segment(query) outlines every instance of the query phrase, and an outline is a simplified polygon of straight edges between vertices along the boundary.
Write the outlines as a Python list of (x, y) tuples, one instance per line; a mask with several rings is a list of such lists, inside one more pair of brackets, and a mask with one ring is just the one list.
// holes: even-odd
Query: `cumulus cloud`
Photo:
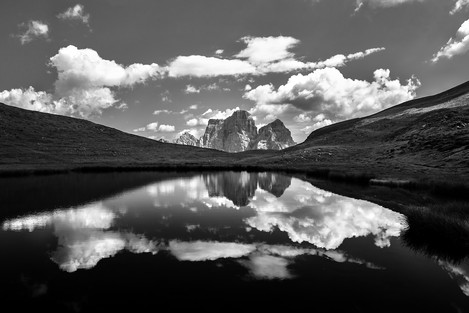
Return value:
[(466, 20), (460, 27), (457, 32), (454, 38), (450, 38), (446, 44), (433, 56), (432, 62), (436, 63), (438, 61), (442, 58), (446, 58), (450, 59), (454, 56), (466, 53), (469, 49), (469, 20)]
[(163, 71), (157, 64), (135, 64), (125, 67), (115, 62), (101, 58), (96, 51), (89, 49), (79, 49), (71, 44), (70, 46), (59, 49), (57, 54), (50, 58), (49, 65), (57, 70), (58, 77), (55, 83), (55, 90), (52, 95), (42, 91), (35, 91), (33, 87), (26, 89), (15, 89), (1, 92), (0, 100), (8, 104), (28, 109), (51, 113), (84, 117), (101, 114), (104, 109), (115, 107), (121, 109), (125, 107), (116, 97), (113, 88), (128, 88), (133, 86), (161, 76)]
[(89, 23), (90, 15), (84, 12), (84, 6), (80, 4), (76, 4), (75, 6), (69, 8), (65, 11), (57, 15), (58, 18), (62, 20), (75, 20), (80, 21), (85, 24), (88, 25)]
[(252, 37), (248, 36), (241, 39), (247, 46), (247, 47), (236, 55), (235, 56), (242, 59), (247, 59), (252, 64), (263, 64), (290, 58), (294, 56), (289, 50), (300, 42), (299, 40), (292, 37), (279, 36), (277, 37)]
[(39, 38), (48, 39), (49, 33), (49, 29), (48, 25), (40, 21), (34, 20), (28, 21), (30, 22), (20, 24), (20, 28), (24, 29), (24, 30), (21, 34), (17, 35), (22, 45), (26, 44), (30, 42), (35, 39)]
[(286, 36), (271, 37), (255, 37), (248, 36), (240, 39), (246, 44), (246, 48), (234, 55), (234, 59), (225, 59), (217, 57), (209, 57), (197, 55), (185, 56), (179, 56), (168, 65), (169, 76), (174, 77), (188, 76), (201, 77), (230, 76), (236, 76), (249, 74), (256, 75), (261, 75), (274, 72), (286, 72), (308, 70), (329, 67), (340, 67), (351, 61), (363, 58), (371, 54), (384, 50), (384, 48), (375, 48), (347, 55), (339, 54), (323, 61), (311, 62), (304, 62), (297, 59), (291, 49), (300, 43), (298, 39)]
[(176, 126), (163, 124), (159, 126), (158, 131), (161, 132), (173, 132), (175, 131), (175, 127)]
[(236, 108), (223, 110), (224, 111), (216, 109), (215, 110), (209, 109), (200, 115), (193, 118), (191, 118), (186, 121), (186, 125), (191, 126), (189, 127), (202, 126), (207, 126), (209, 120), (212, 119), (225, 119), (232, 115), (234, 112), (240, 110), (240, 109), (241, 108), (237, 107)]
[(276, 89), (273, 85), (262, 85), (245, 93), (243, 97), (256, 102), (256, 106), (251, 112), (255, 114), (267, 113), (272, 114), (274, 106), (280, 106), (276, 113), (278, 115), (294, 108), (299, 110), (305, 115), (298, 115), (297, 120), (308, 120), (304, 112), (316, 117), (322, 117), (317, 123), (327, 119), (337, 121), (367, 115), (384, 109), (391, 106), (415, 98), (415, 91), (420, 85), (419, 81), (413, 78), (408, 80), (404, 85), (398, 79), (394, 80), (390, 79), (390, 70), (379, 69), (374, 72), (374, 82), (345, 78), (337, 68), (326, 68), (316, 70), (308, 75), (299, 74), (290, 77), (287, 83)]
[(469, 0), (457, 0), (457, 1), (454, 6), (450, 13), (452, 15), (460, 11), (469, 6)]
[(132, 130), (135, 132), (143, 132), (147, 131), (160, 132), (174, 132), (175, 130), (175, 126), (171, 125), (161, 124), (160, 126), (158, 122), (153, 122), (143, 127)]

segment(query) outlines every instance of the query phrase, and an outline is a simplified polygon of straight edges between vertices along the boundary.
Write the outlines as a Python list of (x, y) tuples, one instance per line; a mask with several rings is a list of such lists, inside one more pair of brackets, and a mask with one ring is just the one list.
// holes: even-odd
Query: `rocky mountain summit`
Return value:
[(255, 140), (251, 141), (249, 149), (254, 150), (260, 149), (261, 150), (281, 150), (296, 144), (292, 139), (290, 130), (278, 119), (260, 128), (259, 132)]
[(295, 145), (290, 132), (279, 119), (263, 127), (258, 131), (254, 120), (247, 111), (240, 110), (235, 112), (225, 120), (219, 119), (210, 119), (204, 134), (199, 140), (188, 133), (184, 133), (181, 137), (176, 140), (175, 143), (215, 149), (230, 152), (239, 152), (249, 150), (280, 150)]
[(183, 145), (196, 146), (200, 146), (200, 141), (194, 136), (188, 132), (184, 132), (181, 136), (174, 141), (174, 143)]

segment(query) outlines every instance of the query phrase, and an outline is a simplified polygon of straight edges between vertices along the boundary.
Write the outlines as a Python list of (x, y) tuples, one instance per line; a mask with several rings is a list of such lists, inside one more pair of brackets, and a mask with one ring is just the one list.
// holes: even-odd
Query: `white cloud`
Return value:
[(69, 8), (65, 11), (57, 15), (58, 18), (64, 20), (76, 20), (80, 21), (85, 24), (89, 25), (89, 21), (90, 15), (84, 12), (84, 6), (80, 4), (76, 4), (75, 6)]
[[(323, 68), (306, 75), (299, 74), (290, 77), (287, 83), (275, 89), (273, 85), (262, 85), (245, 93), (244, 98), (257, 102), (253, 112), (255, 114), (261, 112), (272, 112), (274, 105), (279, 105), (279, 109), (276, 115), (282, 114), (293, 107), (313, 115), (323, 114), (324, 118), (336, 121), (367, 115), (384, 109), (391, 106), (414, 98), (416, 89), (420, 85), (417, 79), (411, 79), (404, 85), (398, 80), (390, 80), (390, 71), (381, 69), (374, 71), (374, 82), (345, 78), (337, 68)], [(263, 110), (265, 106), (269, 107)]]
[(157, 122), (153, 122), (143, 127), (132, 130), (135, 132), (143, 132), (147, 131), (160, 132), (174, 132), (175, 130), (175, 126), (171, 125), (164, 125), (166, 124), (159, 125), (159, 123)]
[(163, 109), (165, 110), (155, 110), (153, 113), (153, 115), (166, 114), (171, 114), (175, 112), (169, 110)]
[(437, 62), (442, 58), (446, 58), (450, 59), (454, 56), (466, 53), (469, 49), (469, 18), (461, 25), (456, 34), (454, 38), (450, 38), (448, 42), (433, 56), (432, 62)]
[(168, 69), (169, 76), (174, 77), (188, 76), (203, 77), (226, 76), (233, 76), (245, 74), (253, 74), (256, 72), (256, 68), (252, 65), (245, 61), (239, 60), (235, 60), (223, 59), (198, 55), (193, 55), (189, 56), (179, 56), (169, 64)]
[(189, 127), (202, 126), (207, 126), (209, 119), (225, 119), (232, 115), (234, 112), (240, 110), (240, 109), (241, 108), (237, 107), (233, 109), (226, 109), (225, 111), (208, 109), (205, 112), (198, 116), (191, 118), (186, 121), (186, 125), (191, 126)]
[(183, 56), (179, 56), (168, 65), (169, 76), (174, 77), (188, 76), (203, 77), (228, 76), (235, 76), (251, 74), (254, 75), (261, 75), (274, 72), (286, 72), (308, 70), (329, 67), (340, 67), (351, 61), (363, 58), (371, 54), (384, 50), (384, 48), (377, 48), (369, 49), (363, 52), (359, 52), (346, 55), (339, 54), (323, 61), (313, 62), (304, 62), (297, 59), (290, 49), (301, 42), (297, 39), (292, 37), (282, 36), (274, 37), (244, 37), (240, 39), (248, 46), (233, 57), (239, 59), (224, 59), (217, 57), (208, 57), (199, 55)]
[(241, 108), (237, 107), (232, 109), (227, 109), (223, 111), (216, 109), (215, 110), (209, 109), (203, 113), (202, 114), (201, 116), (208, 121), (208, 119), (225, 119), (232, 115), (235, 111), (239, 111), (240, 109)]
[(194, 86), (190, 85), (187, 85), (184, 91), (187, 94), (200, 93), (200, 89), (198, 89)]
[(175, 126), (171, 125), (167, 125), (163, 124), (159, 126), (158, 129), (159, 132), (174, 132), (175, 130)]
[(457, 0), (453, 8), (450, 12), (451, 16), (452, 15), (464, 9), (465, 8), (469, 7), (469, 0)]
[(223, 49), (219, 49), (215, 51), (216, 56), (217, 55), (219, 55), (223, 54), (224, 50)]
[(50, 58), (50, 66), (56, 68), (58, 75), (55, 85), (54, 94), (49, 94), (42, 91), (35, 91), (33, 87), (26, 89), (15, 89), (1, 92), (1, 100), (10, 105), (51, 113), (84, 117), (101, 114), (103, 110), (112, 107), (123, 109), (127, 106), (119, 102), (112, 88), (124, 88), (133, 86), (161, 76), (163, 71), (157, 64), (146, 65), (142, 64), (135, 64), (125, 67), (115, 62), (101, 58), (96, 51), (89, 49), (80, 49), (71, 45), (59, 50), (57, 54)]
[(22, 45), (28, 43), (37, 38), (41, 38), (48, 39), (49, 33), (49, 29), (48, 25), (40, 21), (35, 20), (31, 20), (31, 21), (21, 24), (20, 25), (21, 28), (25, 29), (24, 33), (17, 35), (18, 39), (19, 38)]
[(309, 116), (305, 113), (303, 113), (299, 114), (300, 115), (294, 117), (294, 121), (300, 123), (309, 122), (311, 121), (311, 117)]
[(138, 64), (133, 64), (127, 67), (122, 66), (114, 61), (107, 60), (100, 57), (97, 52), (91, 49), (79, 49), (71, 44), (70, 46), (60, 49), (56, 55), (50, 58), (50, 64), (58, 70), (58, 79), (55, 84), (58, 94), (63, 95), (67, 95), (72, 89), (86, 89), (94, 87), (129, 87), (135, 84), (144, 82), (149, 79), (159, 78), (163, 70), (155, 63), (150, 65)]
[(295, 55), (288, 51), (300, 42), (299, 40), (292, 37), (278, 36), (280, 37), (248, 37), (250, 36), (240, 39), (248, 46), (234, 57), (246, 59), (252, 64), (261, 65), (293, 57)]
[(199, 125), (203, 125), (204, 124), (204, 120), (200, 119), (199, 119), (194, 118), (189, 120), (186, 122), (186, 126), (187, 125), (191, 127), (194, 127)]

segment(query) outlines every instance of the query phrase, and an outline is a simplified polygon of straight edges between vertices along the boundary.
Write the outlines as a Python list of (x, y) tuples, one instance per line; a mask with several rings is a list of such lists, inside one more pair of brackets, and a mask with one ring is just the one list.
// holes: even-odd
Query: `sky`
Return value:
[(238, 109), (249, 110), (259, 127), (279, 118), (291, 130), (294, 141), (301, 142), (315, 129), (344, 120), (368, 115), (411, 99), (441, 92), (468, 80), (469, 54), (469, 0), (82, 0), (78, 1), (60, 0), (1, 0), (0, 5), (0, 102), (27, 109), (82, 118), (127, 132), (155, 139), (160, 138), (172, 140), (187, 130), (197, 137), (201, 136), (210, 118), (226, 118)]

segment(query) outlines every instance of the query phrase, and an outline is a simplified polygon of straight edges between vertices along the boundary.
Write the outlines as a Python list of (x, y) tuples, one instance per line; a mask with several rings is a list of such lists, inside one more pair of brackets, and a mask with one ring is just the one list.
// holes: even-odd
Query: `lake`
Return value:
[[(188, 309), (220, 312), (228, 309), (251, 310), (303, 310), (322, 312), (469, 312), (469, 269), (468, 252), (458, 248), (432, 249), (433, 239), (423, 234), (406, 215), (371, 202), (340, 195), (318, 187), (307, 181), (278, 173), (220, 172), (204, 173), (141, 173), (76, 174), (6, 178), (0, 179), (1, 228), (0, 233), (0, 270), (2, 307), (20, 310), (41, 310), (67, 312), (107, 311), (121, 309), (162, 311)], [(405, 204), (407, 199), (398, 199)]]

